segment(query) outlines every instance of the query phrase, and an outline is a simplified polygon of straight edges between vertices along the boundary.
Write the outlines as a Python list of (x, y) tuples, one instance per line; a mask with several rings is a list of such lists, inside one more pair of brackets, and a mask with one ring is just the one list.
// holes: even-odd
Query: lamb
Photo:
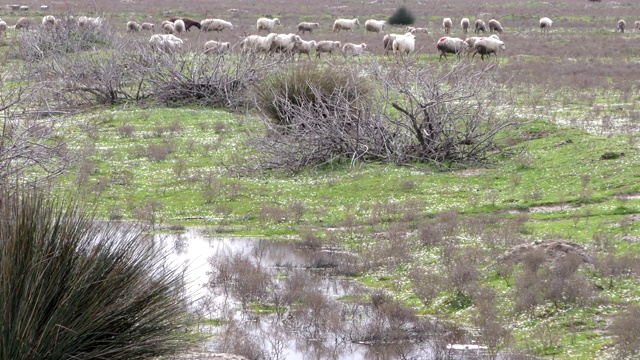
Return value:
[(462, 29), (462, 33), (465, 34), (469, 31), (469, 23), (470, 23), (468, 18), (462, 18), (462, 20), (460, 20), (460, 26)]
[(141, 30), (154, 31), (155, 27), (155, 24), (146, 22), (145, 22), (141, 24)]
[(483, 34), (486, 32), (486, 25), (484, 21), (480, 19), (477, 19), (474, 24), (475, 28), (475, 34), (478, 34), (481, 30)]
[(466, 41), (459, 38), (443, 37), (438, 40), (437, 45), (437, 50), (440, 51), (440, 55), (439, 60), (441, 60), (443, 56), (447, 60), (447, 53), (455, 54), (459, 59), (462, 53), (467, 49), (468, 45)]
[(300, 58), (300, 54), (307, 54), (307, 55), (310, 61), (311, 57), (310, 59), (310, 53), (313, 48), (314, 50), (316, 46), (316, 42), (312, 40), (313, 41), (305, 41), (301, 39), (297, 41), (296, 41), (293, 48), (293, 53), (295, 54), (299, 54), (298, 58), (299, 56)]
[(296, 41), (301, 40), (300, 36), (291, 33), (289, 34), (277, 34), (273, 39), (270, 50), (271, 53), (277, 52), (288, 53), (292, 53)]
[(127, 31), (130, 32), (137, 32), (141, 30), (142, 28), (142, 27), (138, 22), (134, 21), (129, 21), (127, 24)]
[(225, 29), (233, 30), (233, 24), (225, 20), (219, 19), (205, 19), (200, 23), (202, 26), (199, 30), (206, 31), (216, 31), (220, 32), (224, 30)]
[(499, 50), (505, 50), (506, 48), (504, 42), (498, 39), (490, 37), (485, 38), (481, 38), (476, 41), (474, 45), (474, 52), (472, 58), (474, 58), (477, 53), (481, 53), (481, 58), (483, 61), (486, 54), (489, 58), (491, 53), (495, 54), (497, 59), (497, 54)]
[(356, 17), (355, 19), (338, 19), (334, 22), (332, 30), (334, 32), (338, 32), (341, 30), (350, 31), (357, 27), (360, 25), (359, 21)]
[(366, 43), (362, 43), (358, 45), (351, 43), (345, 43), (343, 47), (342, 46), (342, 51), (344, 56), (350, 55), (354, 57), (359, 55), (363, 53), (366, 49), (367, 47)]
[(174, 32), (179, 34), (186, 31), (186, 26), (183, 20), (179, 19), (174, 21)]
[(386, 24), (386, 20), (378, 20), (370, 19), (365, 22), (365, 29), (367, 32), (371, 32), (378, 33), (383, 30)]
[(342, 45), (343, 44), (339, 41), (320, 41), (316, 43), (316, 58), (320, 58), (320, 54), (323, 53), (329, 53), (331, 56), (333, 52), (336, 49), (340, 50)]
[(205, 53), (209, 53), (222, 54), (230, 50), (232, 45), (228, 42), (220, 42), (213, 40), (211, 40), (206, 42), (204, 46), (205, 50)]
[(620, 20), (619, 20), (617, 24), (617, 28), (616, 31), (621, 31), (619, 32), (624, 33), (626, 26), (626, 21), (622, 19)]
[(8, 28), (7, 24), (4, 20), (0, 20), (0, 34), (4, 37), (5, 37), (7, 36), (6, 31), (7, 33), (7, 28)]
[(26, 30), (27, 32), (30, 28), (32, 24), (31, 20), (29, 18), (23, 17), (19, 19), (18, 19), (16, 23), (15, 28), (16, 31), (22, 29)]
[(50, 15), (47, 15), (43, 17), (42, 22), (43, 27), (51, 29), (51, 28), (55, 27), (56, 23), (56, 20), (54, 16)]
[(547, 32), (552, 27), (552, 23), (553, 23), (551, 19), (547, 17), (542, 17), (539, 22), (539, 26), (541, 30), (541, 32)]
[(163, 23), (163, 30), (165, 34), (173, 34), (175, 31), (174, 24), (170, 22), (165, 22), (167, 23)]
[(278, 35), (274, 33), (271, 33), (266, 36), (251, 35), (246, 38), (242, 41), (240, 45), (243, 52), (251, 51), (256, 52), (267, 52), (270, 50), (273, 39)]
[(303, 36), (305, 33), (305, 32), (309, 32), (312, 33), (313, 29), (317, 28), (319, 27), (319, 23), (304, 22), (302, 22), (298, 24), (297, 29), (298, 29), (297, 33), (302, 32)]
[(488, 24), (490, 32), (492, 33), (496, 32), (501, 34), (503, 32), (503, 28), (500, 23), (500, 22), (494, 19), (490, 19)]
[(444, 18), (443, 21), (443, 25), (445, 32), (445, 34), (450, 34), (450, 31), (453, 23), (452, 22), (451, 18)]
[(172, 52), (182, 47), (183, 43), (183, 40), (171, 34), (153, 34), (150, 39), (149, 42), (152, 47), (157, 49), (161, 51), (167, 51)]
[(256, 25), (258, 32), (265, 30), (269, 32), (276, 26), (274, 25), (279, 25), (281, 24), (279, 19), (277, 18), (270, 19), (266, 18), (259, 18), (257, 21)]
[(414, 51), (415, 47), (415, 35), (409, 32), (403, 35), (395, 36), (395, 37), (392, 43), (392, 47), (394, 54), (399, 54), (401, 55), (408, 54)]

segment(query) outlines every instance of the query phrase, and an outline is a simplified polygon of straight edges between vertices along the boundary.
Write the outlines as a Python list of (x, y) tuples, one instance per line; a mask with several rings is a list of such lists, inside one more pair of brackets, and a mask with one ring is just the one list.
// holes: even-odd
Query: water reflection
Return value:
[(184, 271), (185, 292), (199, 321), (198, 330), (212, 334), (211, 340), (206, 343), (206, 350), (239, 354), (251, 359), (407, 359), (468, 358), (467, 354), (456, 354), (448, 344), (462, 341), (464, 335), (429, 319), (418, 316), (383, 293), (374, 293), (343, 276), (335, 276), (336, 270), (350, 261), (348, 254), (324, 249), (309, 249), (293, 243), (276, 242), (255, 238), (217, 238), (204, 235), (200, 229), (190, 229), (182, 233), (173, 235), (157, 235), (154, 241), (168, 251), (165, 266), (178, 267)]

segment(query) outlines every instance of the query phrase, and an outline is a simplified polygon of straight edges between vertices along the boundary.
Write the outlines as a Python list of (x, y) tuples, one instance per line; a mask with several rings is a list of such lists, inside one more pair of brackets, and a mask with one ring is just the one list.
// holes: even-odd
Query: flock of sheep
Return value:
[[(299, 34), (312, 33), (321, 26), (317, 22), (302, 22), (298, 24), (296, 33), (280, 34), (271, 31), (282, 24), (278, 18), (259, 18), (256, 22), (256, 30), (259, 34), (246, 36), (237, 44), (242, 52), (252, 52), (270, 54), (277, 53), (305, 55), (310, 59), (313, 51), (317, 59), (323, 54), (340, 53), (345, 56), (358, 56), (364, 53), (368, 47), (366, 43), (357, 44), (332, 40), (304, 41)], [(475, 35), (462, 39), (449, 36), (453, 27), (452, 18), (444, 18), (442, 24), (445, 36), (438, 39), (436, 46), (441, 58), (454, 53), (458, 58), (463, 54), (480, 54), (482, 59), (493, 54), (497, 57), (498, 51), (506, 49), (505, 43), (497, 36), (505, 30), (497, 19), (491, 19), (486, 23), (479, 18), (472, 24), (468, 18), (461, 19), (460, 27), (465, 35), (472, 29)], [(149, 42), (153, 47), (163, 51), (174, 51), (181, 48), (184, 42), (179, 36), (195, 27), (203, 32), (233, 30), (233, 23), (220, 19), (205, 19), (200, 22), (187, 17), (172, 17), (162, 22), (156, 34), (156, 23), (131, 21), (126, 24), (127, 32), (137, 32), (146, 31), (152, 33)], [(385, 56), (391, 53), (402, 56), (416, 52), (416, 34), (429, 32), (426, 28), (408, 26), (403, 34), (385, 34), (382, 41)], [(341, 18), (334, 21), (331, 32), (352, 31), (361, 26), (358, 18), (350, 19)], [(209, 40), (204, 45), (205, 52), (224, 53), (230, 51), (236, 46), (228, 42)], [(366, 33), (382, 33), (387, 24), (384, 20), (368, 19), (364, 26)], [(77, 26), (101, 26), (105, 19), (98, 17), (94, 18), (82, 16), (77, 19)], [(42, 17), (42, 28), (54, 28), (60, 24), (62, 20), (50, 15)], [(16, 22), (15, 30), (29, 30), (34, 24), (29, 18), (23, 17)], [(540, 32), (548, 32), (554, 24), (550, 18), (544, 17), (539, 20)], [(616, 31), (624, 32), (627, 24), (624, 20), (618, 20)], [(5, 36), (8, 27), (6, 21), (0, 20), (0, 34)], [(640, 21), (636, 21), (634, 31), (640, 31)], [(491, 32), (491, 36), (485, 36), (485, 32)], [(264, 36), (259, 35), (264, 31), (268, 34)]]

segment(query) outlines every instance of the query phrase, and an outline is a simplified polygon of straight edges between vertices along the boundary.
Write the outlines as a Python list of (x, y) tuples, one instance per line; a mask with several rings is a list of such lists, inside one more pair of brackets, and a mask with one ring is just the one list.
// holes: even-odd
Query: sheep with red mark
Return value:
[(462, 53), (468, 48), (468, 44), (463, 39), (457, 38), (447, 37), (443, 37), (438, 40), (437, 45), (437, 49), (440, 53), (439, 60), (443, 57), (447, 60), (447, 54), (455, 54), (459, 60)]

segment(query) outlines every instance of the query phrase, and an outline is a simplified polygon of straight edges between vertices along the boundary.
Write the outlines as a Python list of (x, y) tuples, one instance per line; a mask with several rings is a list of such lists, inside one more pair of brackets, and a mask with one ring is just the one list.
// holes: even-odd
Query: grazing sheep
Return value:
[(445, 33), (446, 34), (450, 34), (450, 31), (453, 23), (452, 22), (451, 18), (444, 18), (443, 21), (443, 25)]
[(486, 25), (484, 21), (480, 19), (477, 19), (474, 24), (475, 30), (475, 34), (478, 34), (481, 30), (483, 34), (486, 32)]
[(16, 31), (22, 29), (23, 29), (26, 31), (30, 30), (30, 28), (32, 24), (31, 20), (28, 18), (24, 17), (19, 19), (18, 19), (16, 23), (15, 28)]
[(503, 28), (500, 23), (500, 22), (494, 19), (490, 19), (488, 23), (490, 32), (492, 33), (496, 32), (501, 34), (503, 32)]
[(206, 19), (201, 22), (201, 30), (204, 31), (214, 31), (221, 32), (225, 29), (228, 29), (233, 30), (233, 26), (232, 23), (221, 19)]
[(616, 31), (621, 31), (619, 32), (624, 33), (626, 26), (626, 21), (621, 19), (622, 20), (619, 20), (617, 24), (617, 28)]
[(373, 32), (378, 33), (383, 30), (386, 24), (386, 20), (378, 20), (370, 19), (365, 22), (365, 30), (368, 32)]
[(270, 50), (271, 53), (278, 52), (288, 54), (292, 53), (296, 41), (301, 40), (300, 36), (295, 34), (289, 33), (291, 34), (277, 34), (273, 39)]
[(357, 18), (353, 19), (338, 19), (334, 22), (332, 30), (334, 32), (338, 32), (341, 30), (350, 31), (357, 27), (359, 27), (360, 24)]
[(474, 50), (472, 58), (474, 58), (477, 53), (481, 53), (481, 58), (483, 61), (486, 54), (489, 58), (491, 53), (495, 54), (497, 59), (497, 54), (499, 50), (505, 50), (506, 48), (504, 42), (498, 39), (491, 37), (484, 37), (477, 40), (474, 45)]
[(422, 28), (408, 27), (407, 33), (408, 32), (409, 32), (413, 34), (420, 33), (428, 33), (428, 29), (426, 28)]
[(186, 26), (183, 20), (179, 19), (174, 21), (174, 32), (179, 34), (186, 31)]
[(16, 11), (20, 9), (20, 5), (14, 4), (10, 5), (7, 6), (13, 11)]
[(552, 22), (553, 23), (551, 19), (547, 17), (542, 17), (539, 22), (539, 26), (541, 30), (541, 32), (545, 32), (549, 31), (552, 26)]
[(48, 10), (49, 7), (46, 5), (41, 5), (40, 8), (40, 10), (44, 11)]
[(86, 16), (80, 16), (77, 21), (77, 23), (78, 27), (82, 27), (86, 26), (88, 19), (88, 17)]
[(141, 30), (154, 31), (155, 29), (155, 24), (146, 22), (145, 22), (141, 24)]
[(127, 24), (127, 31), (130, 32), (137, 32), (141, 30), (142, 28), (142, 27), (138, 22), (134, 21), (129, 21)]
[[(393, 42), (397, 36), (404, 36), (401, 34), (386, 34), (383, 38), (383, 43), (384, 53), (385, 57), (388, 53), (393, 51)], [(412, 31), (407, 31), (410, 32)]]
[(400, 56), (407, 55), (414, 51), (415, 47), (415, 35), (409, 32), (403, 35), (395, 36), (394, 41), (393, 39), (392, 45), (393, 53), (397, 55), (402, 55)]
[(310, 53), (313, 48), (314, 50), (316, 46), (316, 42), (312, 40), (313, 41), (305, 41), (301, 39), (297, 41), (296, 41), (293, 48), (293, 53), (295, 54), (299, 54), (298, 57), (299, 58), (301, 54), (307, 54), (307, 55), (310, 61), (311, 57), (310, 59)]
[(312, 33), (313, 29), (317, 28), (319, 27), (319, 23), (304, 22), (300, 22), (297, 27), (298, 31), (296, 32), (302, 32), (303, 36), (305, 33), (305, 32), (309, 32)]
[(80, 16), (77, 21), (78, 27), (92, 27), (97, 28), (104, 24), (104, 19), (99, 17), (92, 17)]
[(256, 23), (256, 25), (258, 32), (265, 30), (269, 32), (276, 26), (274, 25), (279, 25), (281, 24), (279, 19), (277, 18), (270, 19), (266, 18), (259, 18)]
[(190, 18), (186, 17), (179, 18), (184, 22), (185, 26), (185, 31), (190, 31), (190, 28), (194, 26), (198, 28), (199, 29), (201, 29), (201, 23)]
[(634, 32), (636, 32), (640, 31), (640, 21), (635, 21), (634, 26)]
[(461, 21), (461, 27), (463, 31), (464, 34), (466, 34), (468, 33), (468, 29), (470, 24), (470, 20), (467, 18), (463, 18)]
[(20, 6), (19, 10), (24, 11), (28, 11), (29, 9), (29, 7), (25, 5), (21, 5), (23, 6)]
[(227, 42), (220, 42), (213, 40), (211, 40), (206, 42), (204, 46), (205, 50), (205, 53), (209, 53), (222, 54), (229, 51), (231, 48), (231, 43)]
[(165, 34), (173, 34), (175, 31), (174, 24), (170, 22), (167, 22), (163, 24), (163, 30)]
[(43, 17), (42, 22), (43, 27), (51, 29), (51, 28), (55, 27), (56, 23), (56, 20), (54, 16), (50, 15), (47, 15)]
[(171, 34), (153, 34), (150, 39), (149, 42), (152, 47), (161, 51), (167, 51), (172, 52), (176, 50), (181, 48), (183, 44), (183, 40)]
[(0, 20), (0, 36), (1, 34), (4, 38), (5, 37), (7, 36), (6, 31), (7, 33), (7, 28), (8, 28), (7, 24), (4, 20)]
[(340, 51), (342, 44), (340, 41), (320, 41), (316, 43), (316, 58), (320, 58), (320, 54), (323, 53), (329, 53), (331, 56), (335, 49), (339, 49), (337, 50)]
[(271, 33), (266, 36), (252, 35), (247, 37), (242, 41), (240, 45), (243, 52), (249, 52), (247, 51), (256, 52), (265, 52), (265, 53), (270, 51), (273, 40), (277, 35), (276, 33)]
[(437, 45), (437, 50), (440, 51), (440, 55), (439, 59), (440, 61), (444, 55), (445, 61), (447, 58), (448, 53), (457, 55), (458, 60), (462, 53), (467, 49), (468, 45), (466, 41), (459, 38), (443, 37), (438, 40)]
[(363, 53), (366, 49), (367, 47), (366, 43), (362, 43), (358, 45), (351, 43), (345, 43), (343, 47), (342, 46), (342, 51), (344, 56), (350, 55), (354, 57), (359, 55)]

